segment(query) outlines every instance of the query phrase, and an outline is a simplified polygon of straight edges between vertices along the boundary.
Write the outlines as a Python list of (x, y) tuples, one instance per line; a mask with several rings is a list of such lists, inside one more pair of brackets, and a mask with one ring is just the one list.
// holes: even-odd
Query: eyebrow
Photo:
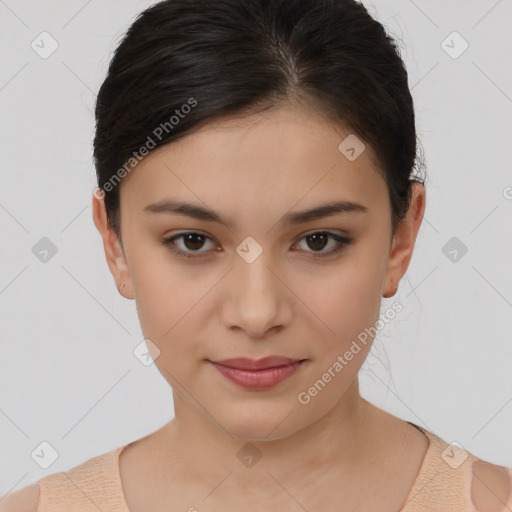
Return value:
[[(334, 201), (310, 209), (297, 212), (289, 212), (282, 217), (280, 222), (286, 225), (295, 225), (337, 214), (368, 213), (368, 208), (362, 204), (352, 201)], [(199, 220), (218, 223), (232, 229), (233, 225), (233, 221), (224, 219), (215, 211), (205, 207), (182, 201), (163, 200), (147, 206), (142, 211), (153, 213), (158, 213), (182, 215), (190, 217)]]

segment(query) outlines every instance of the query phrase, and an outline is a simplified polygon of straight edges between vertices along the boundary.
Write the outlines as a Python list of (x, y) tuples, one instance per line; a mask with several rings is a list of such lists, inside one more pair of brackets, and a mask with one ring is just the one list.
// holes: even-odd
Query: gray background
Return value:
[[(100, 237), (92, 221), (91, 198), (95, 176), (92, 159), (94, 97), (104, 77), (111, 53), (136, 14), (154, 2), (129, 0), (50, 1), (0, 0), (1, 65), (0, 70), (1, 140), (0, 186), (0, 447), (0, 495), (23, 487), (48, 474), (65, 470), (156, 430), (173, 417), (172, 390), (154, 366), (145, 366), (132, 354), (143, 338), (133, 302), (119, 296), (106, 264)], [(396, 299), (405, 309), (383, 329), (360, 373), (362, 395), (386, 411), (418, 424), (490, 462), (512, 467), (512, 145), (511, 0), (401, 0), (363, 2), (400, 42), (416, 106), (418, 133), (425, 151), (428, 175), (426, 212), (411, 265), (394, 299), (383, 299), (383, 311)], [(30, 455), (41, 449), (41, 442), (51, 443), (59, 457), (45, 470)], [(42, 45), (40, 34), (45, 30), (58, 42), (58, 49), (45, 60), (30, 45)], [(43, 263), (32, 250), (46, 236), (58, 250)], [(463, 40), (449, 35), (456, 30), (470, 45), (458, 58)], [(448, 251), (458, 250), (457, 262)], [(461, 256), (462, 243), (468, 252)]]

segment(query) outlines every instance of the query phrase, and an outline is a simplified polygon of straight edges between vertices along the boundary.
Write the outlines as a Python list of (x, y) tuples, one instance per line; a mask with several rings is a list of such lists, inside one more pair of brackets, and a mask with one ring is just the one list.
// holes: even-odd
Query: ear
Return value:
[(396, 233), (393, 239), (388, 263), (384, 280), (383, 297), (391, 297), (396, 293), (400, 280), (405, 273), (411, 260), (416, 239), (424, 215), (426, 200), (426, 194), (424, 186), (418, 182), (412, 183), (411, 199), (408, 212), (404, 220), (398, 225)]
[(93, 217), (94, 223), (101, 235), (103, 242), (107, 263), (115, 281), (120, 294), (128, 299), (134, 299), (133, 285), (121, 241), (112, 229), (109, 223), (104, 202), (104, 193), (97, 188), (93, 191), (92, 203)]

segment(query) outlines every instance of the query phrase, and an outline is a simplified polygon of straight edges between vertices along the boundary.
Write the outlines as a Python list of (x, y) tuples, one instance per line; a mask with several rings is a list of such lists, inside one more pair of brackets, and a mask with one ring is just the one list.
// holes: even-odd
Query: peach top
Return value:
[[(97, 456), (65, 472), (51, 474), (39, 480), (40, 494), (37, 512), (129, 512), (124, 496), (119, 468), (119, 455), (127, 444), (102, 455)], [(417, 425), (409, 422), (423, 433), (429, 439), (429, 445), (416, 478), (403, 507), (400, 512), (478, 512), (471, 499), (472, 471), (473, 462), (482, 460), (458, 447), (451, 446), (434, 434)], [(503, 511), (512, 510), (512, 492), (503, 507)], [(504, 468), (507, 472), (512, 483), (512, 468)]]

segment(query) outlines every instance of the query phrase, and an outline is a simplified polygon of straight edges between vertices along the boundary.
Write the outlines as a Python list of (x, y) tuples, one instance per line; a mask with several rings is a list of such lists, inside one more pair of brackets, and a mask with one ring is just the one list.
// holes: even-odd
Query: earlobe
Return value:
[(395, 285), (392, 281), (391, 289), (393, 290), (390, 292), (384, 292), (382, 296), (385, 298), (390, 298), (394, 296), (397, 293), (398, 289), (398, 284)]
[(123, 248), (116, 233), (111, 228), (107, 215), (103, 197), (99, 197), (93, 192), (92, 202), (93, 216), (94, 223), (102, 238), (106, 260), (120, 294), (127, 299), (133, 299), (133, 294), (130, 274)]

